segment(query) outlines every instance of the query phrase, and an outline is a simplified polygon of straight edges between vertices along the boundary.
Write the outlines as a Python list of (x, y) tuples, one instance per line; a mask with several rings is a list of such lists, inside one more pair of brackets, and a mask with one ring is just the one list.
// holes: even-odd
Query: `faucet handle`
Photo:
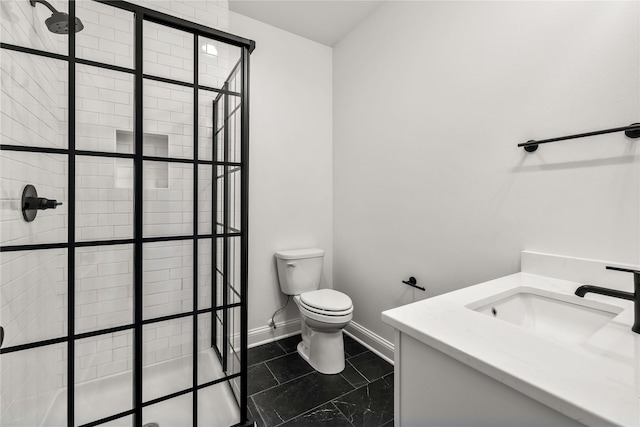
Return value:
[(606, 266), (606, 269), (618, 271), (631, 273), (636, 274), (640, 274), (640, 271), (638, 270), (629, 269), (611, 266)]

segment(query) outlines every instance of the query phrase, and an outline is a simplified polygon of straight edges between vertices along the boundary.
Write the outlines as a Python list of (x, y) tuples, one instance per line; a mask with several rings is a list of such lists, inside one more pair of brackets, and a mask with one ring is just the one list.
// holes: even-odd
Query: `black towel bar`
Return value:
[(537, 150), (539, 144), (547, 143), (565, 140), (605, 134), (624, 131), (626, 136), (630, 138), (640, 138), (640, 123), (634, 123), (628, 126), (627, 126), (596, 131), (560, 137), (536, 141), (537, 140), (532, 140), (518, 144), (518, 147), (523, 147), (528, 152), (533, 152)]

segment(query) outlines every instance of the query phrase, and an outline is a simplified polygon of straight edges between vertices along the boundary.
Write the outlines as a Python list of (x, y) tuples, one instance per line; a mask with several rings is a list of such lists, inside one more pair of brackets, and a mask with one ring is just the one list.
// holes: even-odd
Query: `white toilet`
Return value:
[(319, 289), (324, 253), (323, 249), (312, 248), (276, 252), (277, 268), (280, 285), (282, 292), (288, 295), (294, 295), (294, 300), (299, 309), (302, 329), (302, 340), (297, 347), (298, 353), (316, 370), (324, 374), (335, 374), (340, 372), (345, 368), (344, 347), (342, 330), (351, 321), (353, 314), (353, 307), (351, 299), (343, 293), (330, 289)]

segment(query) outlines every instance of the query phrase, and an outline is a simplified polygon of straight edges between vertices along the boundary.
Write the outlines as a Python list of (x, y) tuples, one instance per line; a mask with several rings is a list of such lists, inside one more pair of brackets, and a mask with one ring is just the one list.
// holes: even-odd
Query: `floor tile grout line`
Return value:
[(281, 385), (282, 384), (275, 374), (274, 373), (269, 367), (267, 363), (265, 362), (263, 362), (265, 366), (272, 376), (276, 381), (279, 384), (277, 385)]
[(314, 373), (318, 372), (314, 370), (310, 372), (295, 378), (289, 380), (280, 384), (270, 387), (259, 392), (253, 394), (252, 397), (272, 389), (279, 386), (284, 385), (297, 380)]
[[(353, 365), (347, 360), (346, 362), (350, 364), (348, 365), (353, 368), (368, 384), (368, 379), (362, 375), (359, 371), (357, 371)], [(362, 384), (359, 386), (358, 386), (354, 384), (341, 373), (345, 370), (343, 370), (340, 374), (342, 378), (343, 378), (348, 382), (354, 387), (357, 388), (364, 384)]]
[[(342, 415), (352, 427), (354, 426), (353, 422), (350, 419), (344, 412), (342, 412), (340, 408), (335, 404), (333, 400), (328, 403), (330, 403), (337, 409), (340, 414), (342, 414)], [(357, 387), (354, 391), (358, 389)]]
[(376, 380), (371, 380), (359, 370), (356, 367), (356, 366), (350, 363), (351, 365), (354, 369), (359, 374), (367, 381), (367, 385)]
[(284, 354), (274, 357), (267, 359), (265, 359), (250, 365), (247, 367), (251, 367), (257, 365), (261, 363), (263, 363), (277, 359), (281, 357), (283, 357), (289, 355), (290, 353), (288, 354)]
[[(248, 397), (253, 403), (253, 405), (257, 412), (257, 414), (261, 421), (263, 426), (266, 426), (266, 423), (263, 416), (262, 417), (262, 412), (258, 406), (256, 405), (254, 399), (253, 401), (253, 396), (248, 396)], [(254, 420), (254, 424), (255, 422), (257, 420)]]

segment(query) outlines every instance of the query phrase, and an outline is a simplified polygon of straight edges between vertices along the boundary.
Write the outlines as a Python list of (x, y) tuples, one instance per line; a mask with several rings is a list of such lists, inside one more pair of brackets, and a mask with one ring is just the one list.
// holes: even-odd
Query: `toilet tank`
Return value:
[(316, 248), (303, 249), (280, 251), (275, 253), (279, 281), (282, 292), (289, 295), (298, 295), (302, 293), (318, 289), (319, 288), (324, 254), (324, 250)]

